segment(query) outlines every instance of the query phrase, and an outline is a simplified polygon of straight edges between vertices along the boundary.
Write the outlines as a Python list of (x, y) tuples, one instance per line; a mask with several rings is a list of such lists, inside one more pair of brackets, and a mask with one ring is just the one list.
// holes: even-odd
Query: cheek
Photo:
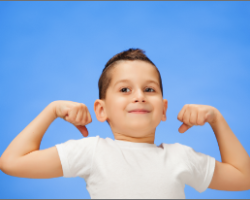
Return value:
[(108, 117), (112, 119), (112, 120), (116, 120), (120, 118), (123, 114), (124, 110), (126, 109), (127, 101), (127, 100), (123, 98), (118, 98), (116, 97), (114, 98), (108, 102), (108, 107), (107, 111)]
[(163, 112), (163, 104), (162, 100), (156, 99), (155, 99), (153, 103), (154, 107), (154, 116), (153, 116), (155, 120), (160, 122), (162, 118)]

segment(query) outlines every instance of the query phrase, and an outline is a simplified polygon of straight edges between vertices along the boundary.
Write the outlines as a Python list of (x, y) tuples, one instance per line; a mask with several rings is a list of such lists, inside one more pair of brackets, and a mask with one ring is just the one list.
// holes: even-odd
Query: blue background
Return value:
[[(92, 116), (92, 123), (87, 126), (90, 136), (113, 137), (108, 124), (97, 121), (93, 108), (93, 103), (98, 97), (98, 80), (105, 63), (114, 55), (131, 47), (144, 49), (147, 55), (158, 67), (163, 80), (164, 96), (169, 102), (166, 122), (161, 122), (156, 131), (156, 144), (176, 142), (190, 146), (199, 152), (205, 153), (221, 161), (219, 149), (215, 136), (209, 124), (193, 127), (183, 134), (178, 133), (178, 129), (181, 124), (177, 119), (178, 113), (185, 104), (201, 104), (214, 106), (220, 111), (245, 149), (250, 155), (250, 134), (249, 130), (250, 96), (249, 90), (250, 82), (250, 2), (115, 2), (73, 2), (0, 2), (0, 123), (0, 156), (13, 139), (51, 102), (57, 100), (67, 100), (79, 102), (86, 104)], [(85, 186), (85, 181), (80, 178), (27, 179), (9, 176), (0, 171), (0, 198), (90, 198)], [(58, 117), (49, 127), (41, 143), (41, 149), (48, 148), (71, 139), (81, 139), (83, 135), (71, 124)], [(186, 198), (250, 198), (250, 190), (237, 192), (207, 189), (204, 193), (200, 193), (186, 185), (185, 190)]]

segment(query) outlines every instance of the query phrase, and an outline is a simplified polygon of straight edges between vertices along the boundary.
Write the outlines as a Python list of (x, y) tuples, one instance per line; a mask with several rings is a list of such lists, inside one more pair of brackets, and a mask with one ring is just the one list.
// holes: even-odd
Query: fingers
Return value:
[(68, 116), (65, 117), (66, 120), (71, 123), (74, 123), (76, 118), (76, 113), (77, 115), (78, 110), (76, 106), (73, 106), (70, 110), (69, 108)]
[(84, 107), (83, 116), (82, 123), (88, 124), (92, 122), (91, 116), (89, 111), (87, 107), (87, 106)]
[(82, 121), (83, 117), (84, 119), (84, 114), (86, 113), (83, 113), (83, 109), (79, 109), (76, 115), (76, 125), (80, 125)]
[(89, 111), (86, 105), (85, 104), (71, 101), (57, 100), (59, 101), (55, 101), (54, 106), (55, 104), (55, 112), (57, 117), (60, 117), (69, 122), (73, 124), (81, 133), (84, 137), (87, 137), (88, 135), (88, 131), (86, 127), (84, 126), (92, 122), (92, 119)]
[(192, 126), (190, 123), (190, 119), (191, 111), (188, 109), (186, 109), (183, 115), (183, 122), (187, 125)]
[(90, 113), (88, 111), (88, 122), (91, 123), (92, 121), (92, 119)]
[(198, 114), (197, 110), (194, 110), (190, 111), (190, 116), (188, 125), (193, 126), (193, 125), (197, 125), (197, 118)]
[(180, 133), (184, 133), (186, 131), (190, 128), (192, 127), (190, 126), (189, 126), (183, 123), (179, 128), (178, 130)]
[(184, 123), (180, 126), (179, 131), (179, 132), (183, 133), (184, 132), (190, 128), (195, 125), (204, 125), (205, 121), (205, 111), (206, 106), (201, 105), (189, 104), (185, 104), (182, 109), (179, 113), (177, 117), (177, 119)]
[(184, 123), (179, 127), (178, 131), (181, 133), (183, 133), (193, 126), (191, 122), (189, 121), (193, 121), (195, 116), (195, 113), (191, 112), (191, 110), (187, 108), (189, 107), (186, 105), (185, 105), (179, 114), (177, 118), (182, 122)]
[(193, 112), (188, 105), (185, 105), (182, 109), (178, 115), (177, 119), (185, 124), (189, 126), (193, 126), (195, 124), (191, 123), (193, 122), (197, 119), (195, 119), (196, 113)]
[(197, 123), (199, 125), (204, 125), (205, 123), (205, 121), (204, 114), (200, 112), (199, 114), (198, 112)]
[(66, 120), (67, 115), (68, 117), (69, 111), (71, 109), (66, 108), (64, 108), (61, 112), (61, 117)]
[(85, 126), (77, 125), (76, 126), (76, 127), (81, 133), (84, 137), (87, 137), (88, 135), (88, 131), (86, 127)]
[(89, 123), (93, 121), (92, 120), (89, 112), (87, 106), (81, 103), (76, 103), (75, 101), (72, 105), (71, 103), (67, 116), (66, 115), (65, 120), (75, 125), (79, 125), (84, 126)]
[(182, 122), (183, 122), (183, 117), (184, 113), (186, 110), (186, 105), (184, 105), (184, 106), (179, 113), (177, 117), (177, 119)]

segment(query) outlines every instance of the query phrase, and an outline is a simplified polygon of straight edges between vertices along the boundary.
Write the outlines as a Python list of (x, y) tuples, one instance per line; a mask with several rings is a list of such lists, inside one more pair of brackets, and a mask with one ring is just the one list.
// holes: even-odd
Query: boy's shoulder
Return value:
[(164, 149), (168, 149), (181, 151), (185, 151), (189, 149), (193, 149), (192, 148), (186, 145), (179, 143), (175, 142), (177, 143), (162, 143), (158, 146), (164, 148)]
[[(78, 148), (87, 148), (87, 147), (96, 149), (95, 148), (97, 147), (99, 149), (104, 149), (102, 148), (110, 149), (117, 148), (117, 145), (120, 144), (119, 146), (122, 144), (118, 143), (113, 139), (108, 137), (104, 138), (103, 138), (98, 135), (97, 136), (93, 136), (79, 139), (71, 139), (66, 142), (63, 144), (65, 147)], [(155, 148), (159, 148), (168, 154), (182, 156), (186, 156), (194, 151), (192, 148), (186, 145), (179, 143), (175, 142), (177, 143), (161, 143), (159, 146), (155, 145)], [(134, 146), (130, 146), (128, 147), (132, 147)], [(145, 149), (149, 150), (148, 148)]]
[(167, 154), (173, 156), (179, 157), (181, 159), (185, 159), (191, 156), (193, 156), (191, 155), (197, 152), (191, 147), (184, 144), (179, 143), (175, 142), (177, 143), (162, 143), (158, 146), (161, 147), (166, 153)]

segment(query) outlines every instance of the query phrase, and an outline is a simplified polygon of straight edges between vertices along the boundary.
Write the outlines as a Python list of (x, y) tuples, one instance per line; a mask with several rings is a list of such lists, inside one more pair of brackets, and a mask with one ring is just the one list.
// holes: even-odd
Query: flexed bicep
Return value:
[(210, 189), (222, 190), (229, 191), (238, 191), (249, 190), (250, 188), (250, 182), (246, 175), (245, 175), (240, 171), (236, 168), (229, 164), (216, 161), (215, 166), (215, 168), (212, 180), (209, 186)]
[(2, 171), (7, 174), (12, 176), (25, 178), (29, 178), (44, 179), (49, 178), (62, 177), (63, 176), (63, 172), (61, 163), (58, 152), (57, 153), (57, 149), (55, 146), (47, 149), (34, 151), (30, 153), (16, 159), (1, 160), (2, 164)]

